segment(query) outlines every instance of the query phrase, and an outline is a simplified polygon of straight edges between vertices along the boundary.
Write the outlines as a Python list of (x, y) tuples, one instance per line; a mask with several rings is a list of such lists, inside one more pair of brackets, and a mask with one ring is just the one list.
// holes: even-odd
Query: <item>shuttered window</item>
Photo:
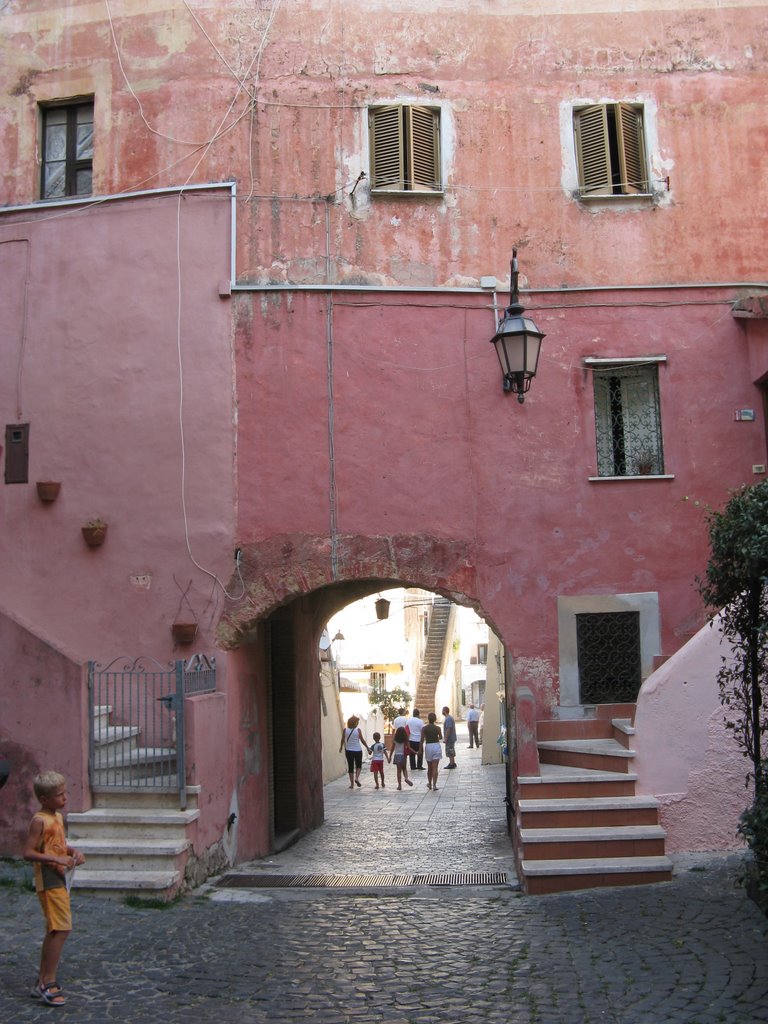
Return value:
[(649, 190), (644, 133), (643, 108), (625, 103), (611, 103), (574, 110), (574, 133), (579, 175), (579, 184), (582, 195), (590, 196), (629, 195), (646, 194)]
[(442, 190), (440, 171), (440, 112), (438, 108), (404, 105), (388, 105), (369, 109), (369, 124), (371, 179), (373, 191), (399, 191), (438, 192)]

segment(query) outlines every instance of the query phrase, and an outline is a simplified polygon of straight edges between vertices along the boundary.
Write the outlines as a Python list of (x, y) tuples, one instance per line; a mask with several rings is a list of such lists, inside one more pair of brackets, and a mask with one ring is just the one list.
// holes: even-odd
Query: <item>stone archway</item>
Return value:
[(323, 822), (322, 748), (318, 718), (320, 711), (317, 695), (319, 637), (326, 623), (341, 608), (386, 586), (414, 586), (443, 595), (453, 601), (482, 610), (476, 595), (476, 576), (469, 543), (420, 535), (387, 537), (342, 536), (333, 548), (328, 538), (309, 538), (305, 535), (283, 535), (242, 547), (243, 601), (223, 618), (219, 628), (219, 642), (232, 653), (240, 683), (235, 704), (247, 711), (239, 722), (238, 756), (248, 768), (239, 787), (244, 829), (251, 837), (245, 858), (271, 853), (282, 843), (309, 832)]

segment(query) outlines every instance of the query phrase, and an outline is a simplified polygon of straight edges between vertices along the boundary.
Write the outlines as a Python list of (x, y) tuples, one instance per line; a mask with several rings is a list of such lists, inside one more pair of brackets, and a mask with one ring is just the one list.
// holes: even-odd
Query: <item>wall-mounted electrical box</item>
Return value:
[(29, 435), (29, 423), (7, 425), (5, 432), (5, 484), (28, 483)]

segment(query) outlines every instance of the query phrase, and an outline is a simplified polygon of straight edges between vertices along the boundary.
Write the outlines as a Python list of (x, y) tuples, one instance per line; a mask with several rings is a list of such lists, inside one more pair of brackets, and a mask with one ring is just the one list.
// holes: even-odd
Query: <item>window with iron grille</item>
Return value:
[(635, 702), (641, 685), (641, 653), (639, 612), (576, 613), (580, 703), (587, 704)]
[(580, 193), (584, 196), (600, 196), (648, 194), (649, 187), (645, 147), (643, 107), (624, 103), (610, 103), (591, 106), (574, 110), (574, 134), (578, 166)]
[(441, 192), (440, 155), (440, 112), (438, 108), (399, 104), (369, 108), (369, 121), (371, 185), (373, 191)]
[(92, 195), (93, 135), (94, 101), (90, 101), (51, 106), (42, 108), (42, 172), (41, 195), (43, 199)]
[(664, 463), (660, 412), (657, 364), (628, 365), (620, 364), (593, 367), (598, 477), (613, 477), (664, 474)]

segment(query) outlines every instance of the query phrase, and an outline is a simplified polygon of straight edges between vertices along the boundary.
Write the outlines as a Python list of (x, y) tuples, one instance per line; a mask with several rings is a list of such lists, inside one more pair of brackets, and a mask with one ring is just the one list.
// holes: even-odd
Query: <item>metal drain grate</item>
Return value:
[(327, 874), (281, 875), (243, 874), (234, 873), (225, 875), (216, 883), (216, 887), (229, 888), (349, 888), (366, 887), (389, 888), (416, 886), (470, 886), (509, 885), (509, 880), (506, 872), (450, 872), (446, 873), (372, 874), (347, 874), (341, 875)]

